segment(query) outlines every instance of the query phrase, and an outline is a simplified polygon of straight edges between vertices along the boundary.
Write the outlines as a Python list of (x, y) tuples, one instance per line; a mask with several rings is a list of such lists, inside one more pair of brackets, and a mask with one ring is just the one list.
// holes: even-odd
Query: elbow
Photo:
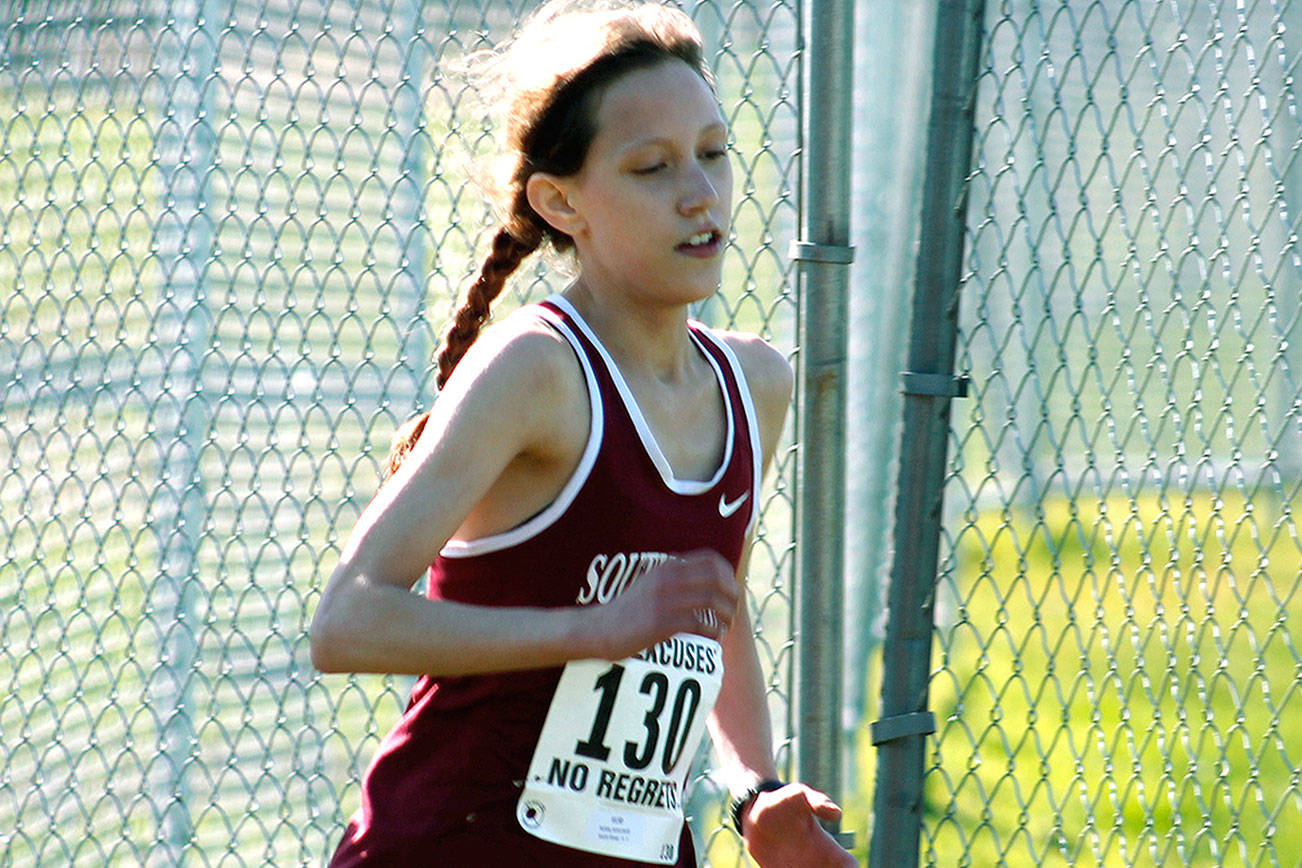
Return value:
[(348, 618), (340, 610), (346, 607), (340, 599), (338, 593), (332, 593), (329, 587), (318, 606), (308, 631), (311, 664), (321, 673), (339, 673), (353, 671), (347, 653), (351, 641), (347, 630)]
[(318, 621), (314, 620), (309, 632), (309, 644), (311, 665), (319, 672), (327, 674), (341, 671), (335, 658), (329, 635), (318, 626)]
[(336, 650), (336, 642), (333, 631), (322, 616), (322, 612), (319, 608), (309, 628), (309, 639), (310, 659), (314, 668), (321, 673), (336, 673), (342, 671)]

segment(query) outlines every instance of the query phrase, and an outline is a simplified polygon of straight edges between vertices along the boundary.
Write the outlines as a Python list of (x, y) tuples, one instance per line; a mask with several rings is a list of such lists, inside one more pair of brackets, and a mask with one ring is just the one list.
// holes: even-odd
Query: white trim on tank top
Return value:
[(732, 459), (735, 428), (732, 406), (723, 374), (712, 354), (705, 350), (695, 333), (691, 331), (691, 336), (699, 351), (714, 371), (725, 413), (727, 425), (724, 453), (719, 466), (709, 480), (681, 479), (677, 477), (655, 438), (651, 429), (621, 371), (602, 343), (570, 302), (561, 295), (553, 295), (547, 300), (565, 311), (592, 343), (600, 355), (633, 422), (645, 451), (657, 469), (667, 488), (674, 493), (682, 495), (696, 495), (711, 490), (722, 478)]
[(732, 370), (748, 426), (752, 451), (753, 467), (751, 516), (746, 530), (748, 537), (758, 523), (760, 512), (760, 500), (763, 481), (763, 456), (757, 414), (747, 380), (740, 362), (733, 350), (726, 342), (704, 327), (701, 333), (722, 352)]
[(449, 540), (440, 552), (442, 556), (450, 558), (470, 557), (500, 550), (520, 544), (535, 536), (556, 522), (574, 501), (595, 465), (603, 438), (604, 426), (604, 410), (595, 374), (580, 341), (561, 319), (542, 307), (540, 312), (547, 323), (558, 331), (578, 358), (584, 373), (589, 399), (591, 420), (587, 444), (576, 468), (555, 500), (538, 513), (510, 530), (470, 540)]

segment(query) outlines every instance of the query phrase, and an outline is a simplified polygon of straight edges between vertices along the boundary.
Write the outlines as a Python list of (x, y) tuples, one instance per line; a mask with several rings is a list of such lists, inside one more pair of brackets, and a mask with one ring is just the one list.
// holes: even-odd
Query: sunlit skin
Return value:
[(597, 114), (597, 133), (580, 173), (561, 178), (540, 173), (532, 177), (527, 188), (531, 203), (547, 221), (573, 238), (582, 274), (566, 294), (617, 352), (634, 335), (653, 352), (652, 359), (662, 377), (691, 364), (695, 354), (685, 331), (685, 306), (709, 297), (719, 286), (732, 206), (732, 165), (727, 149), (728, 131), (714, 95), (702, 77), (685, 63), (672, 60), (624, 75), (605, 90)]
[[(736, 778), (736, 789), (776, 774), (764, 690), (743, 589), (746, 563), (736, 571), (714, 551), (688, 552), (646, 573), (629, 590), (602, 606), (548, 610), (464, 605), (410, 593), (412, 586), (449, 537), (470, 539), (512, 528), (552, 501), (575, 469), (587, 438), (590, 400), (581, 371), (564, 341), (529, 317), (512, 316), (483, 333), (452, 374), (411, 454), (363, 513), (345, 546), (313, 623), (313, 660), (324, 670), (460, 675), (513, 670), (525, 659), (533, 666), (558, 666), (575, 659), (620, 659), (682, 631), (696, 632), (720, 640), (726, 676), (710, 721), (716, 751)], [(706, 479), (719, 462), (726, 431), (718, 382), (687, 332), (688, 306), (718, 290), (731, 209), (732, 177), (724, 122), (713, 93), (697, 72), (679, 60), (623, 74), (606, 89), (597, 110), (597, 133), (580, 172), (567, 178), (535, 173), (525, 187), (531, 204), (541, 217), (574, 239), (580, 275), (565, 293), (616, 359), (677, 478)], [(765, 868), (847, 868), (855, 863), (815, 822), (840, 814), (827, 797), (799, 783), (755, 799), (745, 817), (748, 848)], [(791, 397), (792, 371), (780, 353), (757, 338), (726, 334), (749, 383), (758, 418), (764, 468), (771, 462)], [(701, 625), (701, 611), (710, 612), (711, 627)]]
[(732, 203), (732, 168), (727, 148), (728, 131), (713, 92), (697, 72), (681, 61), (671, 60), (624, 75), (605, 90), (597, 112), (597, 132), (580, 172), (567, 178), (537, 173), (527, 187), (531, 203), (544, 218), (573, 238), (581, 276), (564, 292), (596, 330), (616, 358), (673, 468), (683, 478), (707, 478), (722, 454), (716, 449), (701, 450), (701, 444), (722, 443), (725, 420), (713, 373), (689, 339), (685, 324), (688, 304), (710, 297), (719, 287)]
[[(598, 114), (598, 132), (580, 174), (568, 179), (534, 175), (529, 188), (531, 204), (548, 220), (574, 238), (582, 275), (565, 293), (597, 331), (618, 361), (670, 462), (681, 475), (700, 478), (718, 463), (717, 450), (701, 450), (701, 444), (722, 441), (723, 418), (713, 378), (686, 336), (686, 305), (707, 298), (718, 289), (732, 203), (732, 172), (727, 150), (727, 129), (713, 93), (697, 73), (683, 63), (670, 61), (623, 76), (605, 92)], [(749, 852), (765, 866), (850, 866), (856, 863), (817, 824), (840, 819), (840, 809), (825, 795), (798, 782), (754, 799), (742, 819)], [(768, 726), (750, 730), (735, 725), (735, 720), (759, 720), (762, 689), (743, 596), (733, 626), (742, 628), (723, 637), (728, 679), (710, 722), (716, 747), (733, 765), (759, 770), (759, 778), (776, 774), (767, 753)], [(789, 392), (788, 370), (781, 377), (752, 368), (748, 373), (766, 417), (780, 421)], [(743, 359), (754, 360), (757, 346), (743, 344), (736, 347)], [(769, 428), (765, 465), (771, 457), (775, 429)]]
[[(598, 131), (581, 172), (563, 183), (572, 206), (583, 217), (572, 233), (584, 271), (580, 283), (596, 288), (617, 283), (640, 310), (681, 305), (705, 299), (718, 289), (732, 206), (732, 169), (727, 147), (728, 131), (713, 93), (699, 75), (684, 63), (672, 61), (624, 75), (605, 92), (598, 114)], [(706, 244), (688, 245), (689, 238), (710, 233)]]

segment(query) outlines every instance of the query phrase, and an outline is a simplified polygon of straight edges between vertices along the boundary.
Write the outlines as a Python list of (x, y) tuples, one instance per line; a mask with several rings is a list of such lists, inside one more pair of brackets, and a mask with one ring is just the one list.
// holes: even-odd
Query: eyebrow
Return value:
[[(620, 148), (620, 152), (627, 152), (654, 145), (675, 145), (676, 141), (673, 137), (665, 136), (653, 136), (636, 140)], [(728, 129), (727, 124), (721, 121), (704, 126), (699, 132), (703, 135), (712, 133), (716, 131), (721, 131), (726, 134)]]

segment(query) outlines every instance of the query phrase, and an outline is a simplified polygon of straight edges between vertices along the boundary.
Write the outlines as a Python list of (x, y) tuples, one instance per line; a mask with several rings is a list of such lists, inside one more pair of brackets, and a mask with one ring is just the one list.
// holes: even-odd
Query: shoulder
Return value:
[(586, 378), (569, 343), (530, 308), (522, 308), (485, 329), (468, 350), (449, 378), (435, 404), (436, 409), (443, 404), (449, 413), (462, 406), (486, 405), (501, 413), (509, 413), (513, 426), (544, 441), (556, 435), (558, 426), (568, 429), (576, 426), (576, 416), (584, 417), (588, 402)]
[(453, 392), (489, 381), (531, 391), (541, 389), (548, 392), (570, 385), (582, 385), (581, 372), (573, 351), (561, 335), (538, 316), (535, 309), (526, 307), (487, 327), (471, 346), (449, 379), (444, 391)]
[(717, 331), (712, 332), (725, 343), (737, 358), (749, 389), (761, 432), (762, 445), (766, 457), (771, 456), (782, 431), (793, 394), (795, 378), (792, 366), (784, 354), (770, 343), (755, 335), (746, 333)]
[(780, 410), (783, 414), (790, 401), (794, 387), (794, 373), (791, 364), (783, 353), (764, 339), (752, 334), (717, 331), (713, 332), (733, 351), (740, 364), (758, 410), (763, 414), (765, 410)]

